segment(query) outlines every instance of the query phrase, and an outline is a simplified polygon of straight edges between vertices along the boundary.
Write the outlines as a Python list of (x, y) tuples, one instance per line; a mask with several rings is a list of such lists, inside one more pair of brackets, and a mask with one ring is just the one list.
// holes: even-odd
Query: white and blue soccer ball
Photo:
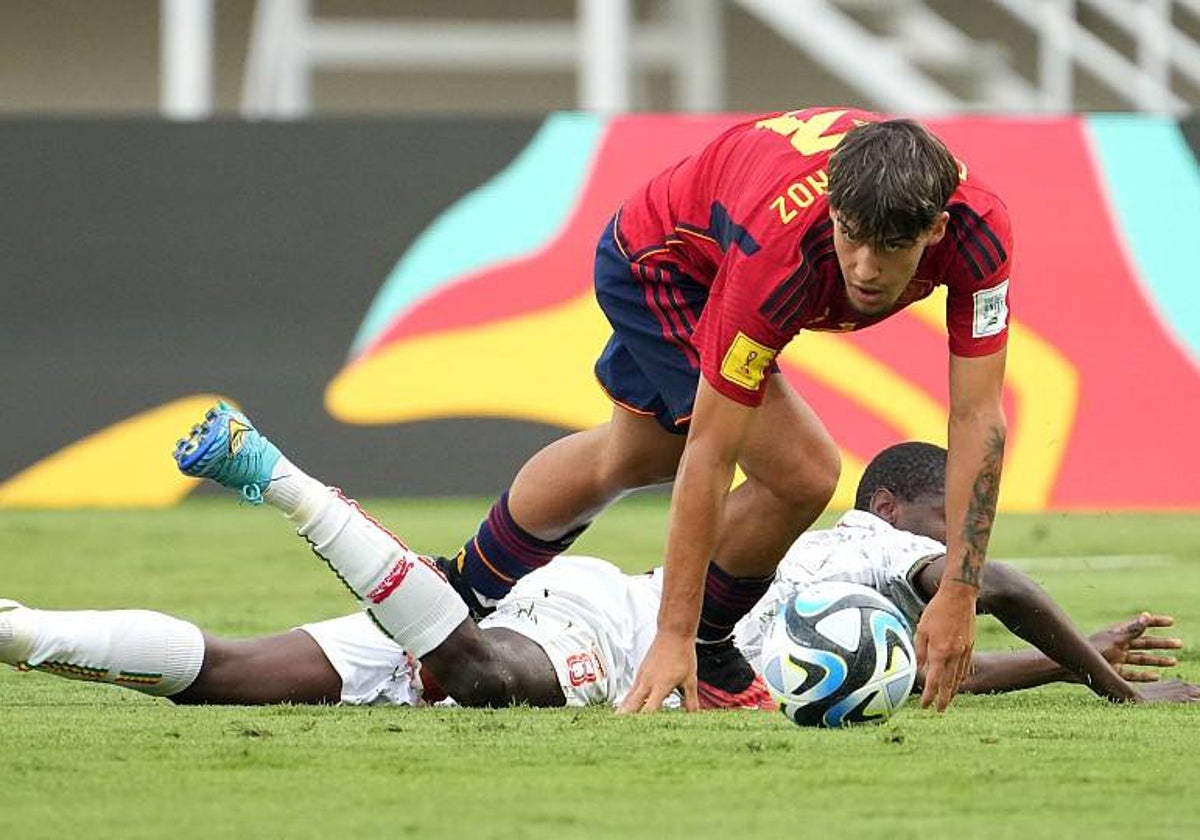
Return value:
[(900, 610), (876, 591), (863, 585), (844, 582), (822, 582), (806, 588), (781, 606), (763, 643), (761, 664), (764, 681), (783, 713), (797, 725), (831, 727), (885, 721), (903, 705), (912, 689), (916, 674), (916, 659), (911, 632)]

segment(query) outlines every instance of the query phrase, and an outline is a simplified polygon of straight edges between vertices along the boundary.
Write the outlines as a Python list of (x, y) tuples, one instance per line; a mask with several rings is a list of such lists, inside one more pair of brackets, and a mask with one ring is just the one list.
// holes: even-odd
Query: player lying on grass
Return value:
[[(393, 623), (398, 645), (382, 635), (364, 611), (261, 639), (225, 639), (206, 635), (188, 622), (150, 611), (58, 612), (27, 609), (13, 602), (0, 602), (0, 661), (72, 678), (114, 683), (184, 703), (336, 702), (417, 704), (432, 671), (457, 701), (470, 705), (617, 703), (623, 697), (652, 637), (661, 584), (660, 574), (627, 575), (597, 558), (564, 557), (528, 576), (481, 626), (460, 619), (439, 642), (428, 613), (400, 621), (378, 606), (415, 581), (442, 615), (458, 612), (445, 584), (431, 566), (337, 492), (303, 475), (239, 415), (224, 410), (211, 415), (179, 457), (189, 470), (204, 472), (286, 511), (317, 554), (339, 569), (352, 567), (346, 557), (360, 555), (386, 571), (364, 588), (369, 611)], [(770, 592), (739, 626), (736, 640), (752, 661), (757, 656), (762, 634), (777, 605), (811, 582), (848, 579), (871, 586), (896, 603), (914, 625), (935, 590), (943, 562), (945, 450), (925, 444), (901, 444), (874, 458), (860, 485), (855, 508), (832, 529), (804, 534), (791, 549)], [(1058, 680), (1085, 680), (1097, 693), (1115, 700), (1193, 699), (1200, 691), (1176, 680), (1134, 687), (1128, 681), (1154, 683), (1158, 674), (1130, 669), (1130, 665), (1173, 666), (1176, 660), (1160, 651), (1181, 647), (1180, 640), (1144, 635), (1147, 628), (1171, 626), (1171, 618), (1145, 614), (1084, 639), (1043, 591), (1018, 571), (997, 563), (988, 567), (980, 602), (1071, 670), (1036, 652), (976, 654), (965, 690), (980, 692), (1012, 690)], [(415, 652), (426, 667), (421, 669), (402, 645)]]

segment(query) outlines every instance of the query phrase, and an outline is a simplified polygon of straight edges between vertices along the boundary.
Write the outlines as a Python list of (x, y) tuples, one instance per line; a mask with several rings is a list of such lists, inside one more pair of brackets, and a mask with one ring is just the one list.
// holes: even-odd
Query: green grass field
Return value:
[[(7, 838), (94, 836), (155, 837), (871, 837), (1155, 837), (1200, 835), (1200, 707), (1113, 707), (1075, 686), (1059, 686), (1003, 697), (959, 698), (944, 717), (909, 706), (887, 726), (834, 732), (800, 730), (778, 715), (748, 712), (618, 718), (606, 709), (486, 711), (336, 708), (179, 708), (129, 691), (0, 670), (0, 835)], [(343, 589), (274, 513), (201, 498), (165, 512), (0, 512), (1, 595), (43, 607), (149, 607), (179, 615), (219, 634), (263, 634), (354, 609)], [(1200, 519), (1181, 515), (1003, 516), (993, 539), (992, 557), (1018, 560), (1089, 630), (1147, 609), (1175, 614), (1178, 634), (1191, 644), (1177, 672), (1200, 681)], [(656, 563), (661, 547), (666, 500), (653, 496), (630, 500), (608, 513), (578, 546), (640, 571)], [(446, 552), (475, 528), (486, 501), (381, 502), (367, 506), (417, 548)], [(1016, 646), (996, 625), (983, 621), (981, 647)]]

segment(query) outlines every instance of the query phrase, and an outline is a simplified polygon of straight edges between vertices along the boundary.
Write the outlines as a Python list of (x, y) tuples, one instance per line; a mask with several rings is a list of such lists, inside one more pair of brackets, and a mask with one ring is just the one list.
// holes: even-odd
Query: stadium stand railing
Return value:
[[(256, 0), (240, 103), (246, 118), (296, 119), (310, 112), (312, 74), (324, 70), (362, 69), (505, 73), (576, 71), (579, 108), (609, 113), (637, 110), (645, 72), (665, 73), (672, 79), (676, 111), (722, 110), (727, 8), (752, 16), (877, 108), (930, 114), (965, 112), (1063, 112), (1088, 108), (1081, 82), (1102, 89), (1115, 108), (1176, 115), (1194, 110), (1200, 88), (1200, 0), (886, 0), (666, 0), (643, 9), (631, 0), (577, 0), (573, 15), (542, 19), (411, 18), (390, 19), (317, 16), (312, 0)], [(163, 114), (180, 118), (201, 118), (211, 113), (213, 0), (162, 0)]]

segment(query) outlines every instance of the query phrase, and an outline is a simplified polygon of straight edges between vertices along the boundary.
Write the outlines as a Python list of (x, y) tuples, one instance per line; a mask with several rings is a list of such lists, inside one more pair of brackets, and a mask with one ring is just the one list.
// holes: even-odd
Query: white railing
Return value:
[[(1111, 23), (1136, 39), (1138, 65), (1146, 82), (1158, 89), (1170, 89), (1172, 70), (1176, 71), (1193, 84), (1200, 86), (1200, 46), (1172, 24), (1172, 0), (1142, 0), (1132, 17), (1129, 13), (1128, 4), (1119, 0), (1084, 0), (1085, 4), (1094, 9)], [(1178, 5), (1200, 21), (1200, 0), (1185, 0)], [(1146, 91), (1148, 99), (1157, 94), (1157, 90), (1151, 88)]]
[[(667, 0), (658, 19), (636, 21), (631, 0), (576, 0), (574, 19), (523, 21), (329, 19), (314, 16), (312, 0), (257, 0), (250, 32), (240, 106), (247, 118), (296, 118), (311, 112), (311, 78), (314, 71), (347, 68), (451, 72), (526, 73), (576, 71), (578, 107), (606, 112), (629, 111), (638, 105), (644, 70), (667, 71), (674, 83), (674, 108), (687, 111), (720, 110), (725, 72), (724, 7), (737, 4), (868, 100), (884, 109), (931, 113), (983, 108), (992, 111), (1070, 111), (1076, 104), (1076, 75), (1081, 72), (1095, 79), (1128, 109), (1177, 114), (1193, 109), (1172, 81), (1178, 79), (1200, 88), (1200, 47), (1174, 19), (1189, 16), (1200, 29), (1200, 0), (988, 0), (1020, 25), (985, 42), (970, 38), (953, 22), (954, 15), (983, 5), (984, 0), (943, 7), (940, 16), (920, 0)], [(213, 0), (161, 0), (161, 106), (164, 116), (200, 120), (213, 112)], [(1010, 62), (1004, 40), (1030, 37), (1038, 41), (1037, 69), (1018, 74)], [(1133, 48), (1118, 49), (1080, 21), (1086, 9), (1129, 38)], [(982, 75), (974, 95), (951, 92), (935, 78), (955, 71), (956, 62), (964, 74)], [(854, 17), (866, 9), (891, 11), (891, 33), (872, 32)]]
[(870, 95), (879, 106), (887, 110), (935, 113), (959, 110), (959, 101), (915, 68), (903, 55), (880, 38), (862, 29), (849, 15), (825, 0), (736, 0), (738, 4), (772, 27), (795, 48), (803, 51), (843, 80)]
[(1073, 76), (1076, 66), (1091, 74), (1133, 110), (1179, 113), (1189, 110), (1188, 103), (1169, 88), (1169, 64), (1164, 68), (1164, 33), (1173, 26), (1170, 20), (1170, 0), (1112, 0), (1135, 20), (1153, 18), (1153, 25), (1140, 24), (1139, 61), (1131, 60), (1078, 22), (1077, 0), (993, 0), (1022, 23), (1038, 33), (1040, 86), (1043, 94), (1042, 107), (1049, 111), (1071, 111), (1074, 100)]
[(630, 0), (577, 0), (575, 20), (510, 21), (416, 20), (366, 21), (312, 17), (310, 0), (257, 0), (241, 102), (242, 113), (249, 118), (292, 118), (310, 111), (309, 76), (316, 69), (388, 69), (519, 73), (576, 70), (578, 103), (585, 109), (616, 113), (633, 109), (635, 84), (632, 68), (666, 70), (674, 77), (680, 109), (694, 111), (718, 110), (722, 105), (721, 86), (724, 78), (721, 0), (670, 0), (664, 19), (634, 22)]
[(160, 40), (162, 57), (160, 61), (160, 98), (163, 115), (175, 119), (199, 119), (211, 115), (213, 105), (213, 10), (211, 0), (160, 0)]

